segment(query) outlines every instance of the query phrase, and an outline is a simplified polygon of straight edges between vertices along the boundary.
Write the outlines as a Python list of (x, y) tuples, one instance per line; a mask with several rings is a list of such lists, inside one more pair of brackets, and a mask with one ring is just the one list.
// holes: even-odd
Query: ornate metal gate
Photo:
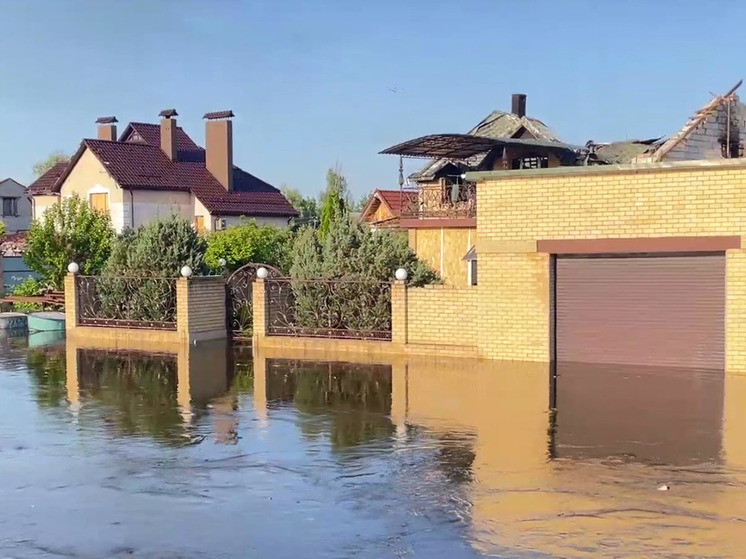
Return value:
[(229, 276), (226, 283), (228, 327), (234, 339), (250, 340), (253, 332), (253, 283), (256, 278), (256, 272), (261, 267), (266, 268), (269, 273), (268, 278), (277, 278), (282, 277), (282, 273), (276, 268), (265, 264), (250, 263), (241, 267)]

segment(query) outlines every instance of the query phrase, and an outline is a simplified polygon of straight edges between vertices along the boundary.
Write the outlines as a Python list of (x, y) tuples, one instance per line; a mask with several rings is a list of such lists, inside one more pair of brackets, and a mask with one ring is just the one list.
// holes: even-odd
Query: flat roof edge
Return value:
[(661, 171), (668, 171), (734, 169), (746, 169), (746, 158), (738, 158), (734, 159), (714, 160), (699, 160), (670, 162), (640, 163), (617, 165), (569, 166), (539, 169), (480, 171), (466, 172), (466, 180), (479, 182), (484, 181), (521, 179), (526, 178), (575, 175), (627, 173), (641, 173)]

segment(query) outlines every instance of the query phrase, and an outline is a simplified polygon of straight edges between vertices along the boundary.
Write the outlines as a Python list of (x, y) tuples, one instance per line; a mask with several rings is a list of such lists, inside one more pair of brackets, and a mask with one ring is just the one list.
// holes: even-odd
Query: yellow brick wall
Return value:
[(407, 293), (407, 343), (412, 344), (435, 344), (445, 346), (464, 346), (477, 347), (477, 317), (479, 301), (479, 287), (430, 286), (421, 288), (408, 288)]
[(733, 372), (746, 372), (746, 250), (731, 250), (726, 253), (727, 302), (726, 309), (726, 370)]
[[(719, 164), (656, 165), (619, 169), (602, 168), (596, 169), (580, 168), (559, 173), (550, 171), (505, 173), (478, 182), (479, 281), (482, 298), (479, 349), (482, 356), (503, 359), (545, 360), (549, 358), (550, 311), (549, 306), (549, 256), (535, 253), (537, 240), (693, 236), (742, 235), (746, 229), (746, 166), (740, 161)], [(729, 370), (746, 370), (746, 279), (746, 257), (742, 251), (728, 251), (727, 358)]]
[(661, 167), (657, 170), (643, 168), (635, 172), (609, 172), (548, 175), (537, 173), (505, 173), (516, 177), (479, 182), (478, 228), (481, 238), (507, 240), (684, 236), (742, 234), (746, 227), (746, 168), (725, 165), (720, 167), (685, 168), (681, 169)]
[(494, 359), (524, 361), (550, 361), (550, 316), (549, 255), (534, 253), (479, 254), (479, 287), (480, 293), (479, 316), (479, 351), (481, 356)]

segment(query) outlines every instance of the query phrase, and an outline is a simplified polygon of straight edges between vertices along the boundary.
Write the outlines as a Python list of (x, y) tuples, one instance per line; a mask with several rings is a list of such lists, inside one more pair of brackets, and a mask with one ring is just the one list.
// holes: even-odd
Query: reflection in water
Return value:
[(555, 447), (559, 458), (616, 458), (676, 466), (719, 462), (721, 458), (723, 408), (725, 379), (722, 371), (700, 371), (632, 366), (558, 364), (557, 398), (558, 420)]
[(333, 449), (339, 449), (356, 446), (376, 440), (387, 440), (395, 430), (388, 416), (391, 408), (391, 367), (386, 365), (359, 365), (347, 363), (319, 363), (284, 360), (270, 360), (267, 364), (266, 394), (269, 408), (292, 402), (296, 409), (304, 414), (301, 420), (301, 430), (307, 437), (329, 436)]
[(746, 541), (746, 378), (706, 372), (558, 365), (556, 386), (548, 387), (549, 364), (509, 364), (408, 359), (385, 365), (335, 363), (257, 356), (219, 344), (206, 344), (163, 355), (83, 349), (56, 344), (28, 347), (17, 340), (0, 340), (0, 395), (8, 395), (0, 417), (0, 555), (16, 557), (200, 557), (204, 556), (433, 557), (739, 557)]

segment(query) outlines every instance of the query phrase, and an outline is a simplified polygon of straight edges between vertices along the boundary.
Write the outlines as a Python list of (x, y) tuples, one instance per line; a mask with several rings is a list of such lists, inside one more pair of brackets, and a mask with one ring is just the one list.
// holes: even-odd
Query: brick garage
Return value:
[[(602, 258), (606, 249), (618, 257), (662, 257), (675, 253), (680, 257), (719, 256), (724, 267), (721, 303), (714, 302), (712, 322), (717, 325), (718, 303), (721, 307), (722, 353), (728, 371), (746, 371), (746, 257), (740, 241), (746, 224), (746, 166), (742, 159), (620, 166), (570, 167), (527, 171), (472, 173), (467, 178), (478, 181), (479, 205), (477, 221), (480, 276), (480, 321), (478, 345), (480, 355), (495, 359), (547, 361), (553, 357), (555, 334), (553, 328), (556, 254), (554, 247), (578, 246), (579, 252), (599, 252), (593, 256)], [(675, 278), (703, 273), (716, 285), (718, 272), (710, 273), (705, 259), (695, 262), (689, 260)], [(694, 306), (684, 291), (680, 304)], [(615, 250), (612, 239), (626, 239)], [(618, 276), (625, 276), (623, 266)]]

